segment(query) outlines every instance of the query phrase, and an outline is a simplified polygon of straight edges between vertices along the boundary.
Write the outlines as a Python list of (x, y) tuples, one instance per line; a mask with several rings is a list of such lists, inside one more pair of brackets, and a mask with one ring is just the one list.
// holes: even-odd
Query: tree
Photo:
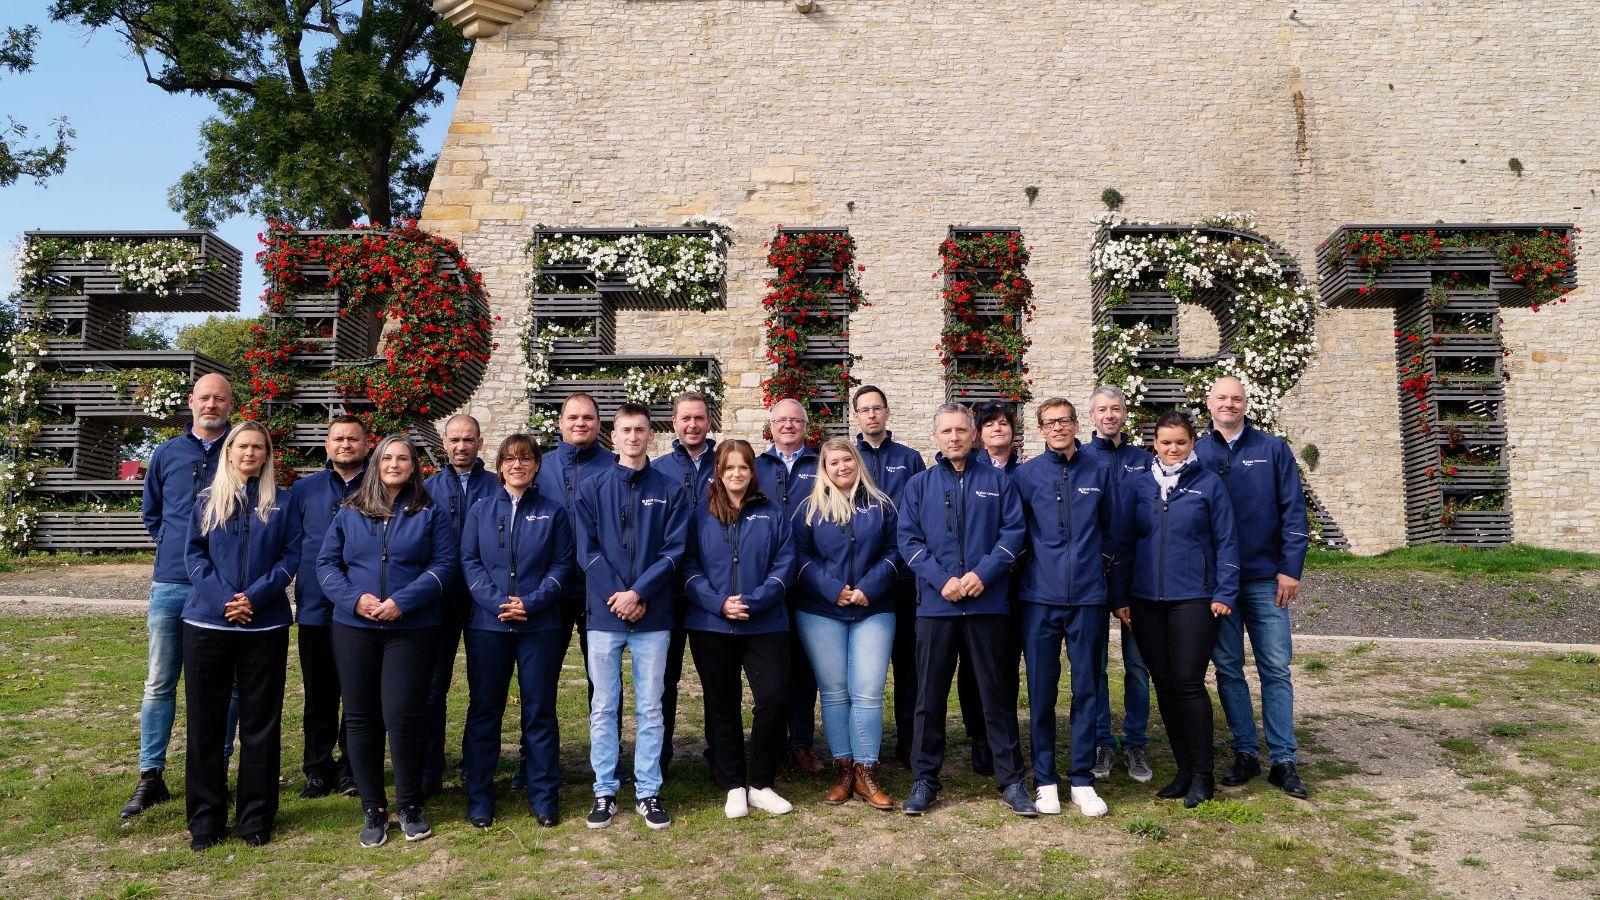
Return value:
[(252, 326), (265, 323), (265, 316), (249, 318), (239, 316), (213, 314), (201, 322), (184, 326), (178, 330), (173, 343), (177, 349), (203, 354), (229, 367), (229, 377), (233, 384), (236, 400), (248, 399), (248, 378), (235, 377), (245, 370), (245, 354), (252, 346)]
[(149, 82), (168, 92), (198, 95), (215, 101), (218, 113), (200, 126), (204, 156), (169, 190), (169, 203), (195, 227), (214, 227), (217, 221), (242, 212), (312, 227), (347, 227), (363, 216), (375, 225), (417, 215), (437, 155), (424, 154), (415, 137), (428, 109), (442, 101), (441, 84), (462, 82), (472, 45), (425, 0), (56, 0), (51, 8), (52, 19), (118, 32), (142, 62)]
[[(24, 141), (31, 135), (28, 127), (7, 115), (5, 126), (0, 126), (0, 187), (9, 186), (22, 177), (30, 177), (41, 185), (50, 177), (61, 174), (65, 167), (67, 154), (71, 149), (68, 140), (77, 136), (64, 117), (50, 123), (55, 133), (54, 144), (46, 144), (25, 149), (13, 148), (11, 140)], [(36, 25), (19, 28), (9, 27), (0, 32), (0, 71), (7, 70), (18, 74), (27, 72), (33, 65), (38, 33)]]

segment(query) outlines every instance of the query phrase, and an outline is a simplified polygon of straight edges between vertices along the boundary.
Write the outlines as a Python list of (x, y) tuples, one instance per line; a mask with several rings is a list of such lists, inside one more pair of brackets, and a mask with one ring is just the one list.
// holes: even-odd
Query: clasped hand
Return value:
[(861, 590), (845, 585), (841, 590), (835, 600), (836, 605), (841, 607), (852, 606), (867, 606), (869, 602), (868, 598)]
[(235, 593), (232, 600), (225, 603), (224, 610), (224, 616), (227, 621), (237, 625), (248, 625), (253, 619), (253, 607), (249, 598), (243, 593)]
[(986, 587), (979, 576), (974, 572), (969, 572), (959, 578), (953, 577), (949, 578), (940, 592), (945, 599), (953, 603), (968, 597), (975, 597), (981, 595)]
[(608, 599), (607, 603), (608, 607), (617, 617), (630, 624), (638, 621), (645, 615), (646, 609), (641, 597), (636, 591), (630, 589), (612, 594)]
[(397, 620), (401, 615), (400, 609), (392, 598), (380, 600), (377, 596), (370, 593), (363, 593), (356, 604), (356, 614), (373, 621), (388, 622)]
[(497, 616), (498, 620), (509, 623), (514, 622), (527, 622), (526, 610), (521, 597), (508, 596), (507, 601), (499, 606), (500, 612)]
[(748, 605), (742, 601), (742, 595), (732, 595), (726, 598), (722, 606), (722, 616), (731, 621), (744, 621), (750, 618)]

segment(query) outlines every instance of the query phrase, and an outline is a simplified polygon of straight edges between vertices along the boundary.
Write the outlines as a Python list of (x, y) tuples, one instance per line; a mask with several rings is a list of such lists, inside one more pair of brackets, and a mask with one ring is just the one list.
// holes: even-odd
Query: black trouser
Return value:
[(442, 778), (446, 767), (445, 752), (448, 696), (465, 623), (470, 610), (470, 597), (464, 594), (446, 598), (444, 602), (443, 622), (438, 628), (427, 698), (427, 740), (423, 766), (423, 778)]
[(1210, 601), (1155, 602), (1136, 599), (1131, 600), (1132, 625), (1139, 651), (1149, 670), (1156, 691), (1159, 708), (1180, 772), (1199, 774), (1212, 772), (1214, 761), (1212, 738), (1213, 711), (1205, 679), (1219, 631), (1219, 623), (1210, 610)]
[(896, 734), (896, 753), (909, 752), (913, 740), (917, 694), (916, 659), (916, 638), (917, 598), (914, 580), (900, 579), (893, 586), (896, 626), (891, 654), (893, 677), (893, 710)]
[(805, 749), (809, 751), (813, 745), (816, 726), (815, 720), (818, 697), (818, 691), (815, 675), (795, 624), (792, 606), (790, 610), (789, 647), (790, 662), (786, 700), (786, 750)]
[(959, 657), (972, 667), (987, 732), (988, 746), (993, 756), (996, 782), (1003, 789), (1023, 780), (1016, 708), (1016, 665), (1007, 663), (1014, 628), (1008, 615), (970, 615), (943, 617), (922, 617), (917, 620), (918, 698), (912, 760), (912, 777), (940, 787), (938, 776), (945, 757), (947, 699)]
[(237, 680), (239, 705), (238, 720), (239, 751), (237, 829), (241, 835), (271, 834), (279, 803), (278, 783), (281, 761), (281, 723), (287, 659), (288, 627), (259, 631), (209, 629), (183, 624), (183, 666), (187, 714), (186, 807), (189, 829), (194, 837), (222, 835), (226, 831), (229, 801), (227, 763), (222, 751), (227, 737), (228, 714)]
[[(723, 792), (745, 787), (769, 788), (773, 785), (784, 742), (785, 701), (790, 660), (790, 637), (784, 632), (744, 635), (691, 631), (688, 639), (702, 687), (707, 744), (714, 779)], [(750, 735), (751, 755), (747, 770), (745, 755), (742, 704), (741, 667), (748, 681), (753, 698), (753, 722)]]
[(422, 767), (427, 738), (426, 693), (431, 677), (438, 627), (408, 629), (356, 627), (335, 623), (332, 628), (332, 639), (346, 712), (349, 756), (364, 810), (387, 808), (384, 778), (384, 753), (386, 732), (394, 771), (396, 802), (399, 807), (422, 805)]
[(679, 686), (682, 674), (684, 654), (688, 638), (680, 619), (672, 630), (664, 674), (662, 704), (664, 731), (660, 766), (663, 779), (667, 777), (669, 767), (674, 755), (673, 743), (678, 703)]
[[(298, 652), (304, 691), (303, 718), (304, 745), (302, 769), (308, 778), (317, 778), (332, 784), (350, 775), (345, 724), (340, 713), (341, 694), (331, 641), (331, 625), (302, 625), (298, 626)], [(335, 761), (333, 753), (336, 744), (341, 757)]]
[[(978, 770), (993, 770), (993, 761), (989, 746), (982, 701), (974, 668), (963, 652), (958, 662), (956, 679), (957, 695), (964, 728), (969, 740), (973, 769)], [(1017, 673), (1021, 664), (1022, 644), (1020, 632), (1021, 620), (1015, 613), (1020, 607), (1020, 580), (1013, 576), (1008, 586), (1009, 608), (1014, 612), (1010, 618), (1012, 625), (1002, 662), (1011, 676), (1005, 683), (1010, 685), (1008, 708), (1017, 708), (1019, 693)]]

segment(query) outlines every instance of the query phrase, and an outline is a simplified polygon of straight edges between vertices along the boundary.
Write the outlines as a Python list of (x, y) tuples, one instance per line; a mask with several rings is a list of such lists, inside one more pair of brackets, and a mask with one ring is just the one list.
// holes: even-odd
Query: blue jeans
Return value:
[(800, 637), (816, 677), (821, 700), (821, 717), (832, 757), (869, 765), (878, 762), (883, 730), (883, 696), (896, 625), (892, 610), (853, 622), (797, 611), (794, 617)]
[[(1147, 728), (1150, 712), (1150, 677), (1131, 629), (1118, 622), (1121, 632), (1121, 646), (1124, 671), (1123, 721), (1121, 749), (1140, 748), (1148, 745)], [(1108, 674), (1109, 643), (1103, 645), (1098, 672), (1096, 713), (1096, 746), (1119, 747), (1112, 730)], [(1109, 618), (1106, 627), (1109, 632)]]
[(1018, 603), (1030, 709), (1030, 754), (1036, 787), (1060, 783), (1056, 768), (1057, 700), (1060, 690), (1062, 649), (1064, 644), (1070, 669), (1069, 758), (1069, 783), (1074, 786), (1093, 786), (1096, 689), (1107, 636), (1107, 608), (1103, 605), (1060, 606), (1027, 602)]
[[(193, 591), (190, 584), (152, 582), (147, 617), (147, 673), (140, 710), (140, 771), (165, 768), (169, 741), (176, 713), (177, 686), (183, 667), (183, 633), (182, 610)], [(236, 688), (227, 714), (226, 737), (223, 747), (224, 761), (231, 757), (238, 716), (238, 701)]]
[(1292, 656), (1292, 636), (1288, 609), (1275, 604), (1277, 579), (1244, 580), (1234, 614), (1219, 618), (1220, 631), (1213, 655), (1219, 697), (1232, 735), (1230, 746), (1236, 753), (1260, 754), (1249, 688), (1244, 672), (1244, 637), (1247, 632), (1260, 678), (1263, 726), (1271, 764), (1296, 761), (1297, 743), (1293, 727), (1293, 687), (1289, 668)]
[(671, 631), (626, 632), (590, 629), (588, 633), (588, 673), (595, 689), (590, 704), (591, 765), (595, 775), (594, 796), (616, 796), (620, 785), (616, 772), (620, 747), (619, 718), (622, 690), (622, 651), (625, 646), (631, 650), (636, 718), (636, 734), (634, 760), (635, 796), (640, 799), (658, 796), (662, 785), (661, 756), (665, 730), (661, 699)]

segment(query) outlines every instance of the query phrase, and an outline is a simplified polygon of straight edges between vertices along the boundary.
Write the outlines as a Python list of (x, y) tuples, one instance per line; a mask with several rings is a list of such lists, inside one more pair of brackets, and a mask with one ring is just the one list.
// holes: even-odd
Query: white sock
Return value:
[(725, 816), (730, 819), (748, 816), (749, 810), (745, 788), (736, 788), (728, 792), (725, 807)]
[(790, 812), (792, 808), (792, 804), (780, 796), (772, 788), (752, 789), (748, 791), (749, 805), (768, 813), (780, 815)]
[(1108, 812), (1107, 804), (1098, 795), (1093, 786), (1071, 787), (1071, 801), (1078, 806), (1083, 815), (1091, 817), (1105, 816)]
[(1057, 784), (1040, 785), (1036, 791), (1035, 803), (1040, 813), (1051, 815), (1059, 814), (1061, 810)]

